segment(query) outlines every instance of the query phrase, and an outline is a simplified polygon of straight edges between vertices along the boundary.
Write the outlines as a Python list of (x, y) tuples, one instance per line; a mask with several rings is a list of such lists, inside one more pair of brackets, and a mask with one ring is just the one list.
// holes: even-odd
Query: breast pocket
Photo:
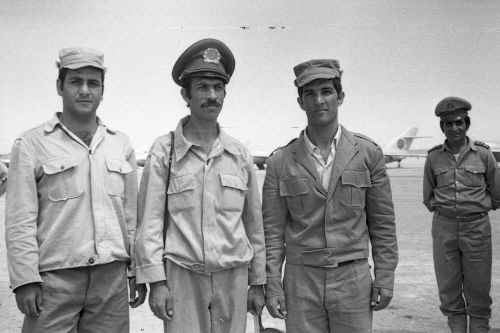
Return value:
[(133, 171), (132, 167), (126, 160), (115, 158), (106, 158), (106, 164), (107, 170), (105, 182), (106, 192), (110, 195), (115, 196), (119, 196), (123, 197), (125, 188), (125, 175)]
[(454, 177), (453, 172), (455, 171), (448, 169), (450, 168), (435, 168), (434, 172), (436, 176), (437, 187), (439, 188), (448, 186), (454, 182)]
[(78, 174), (78, 163), (70, 158), (62, 158), (55, 160), (43, 164), (42, 168), (47, 178), (48, 190), (48, 196), (51, 201), (62, 201), (79, 197), (83, 194), (83, 187)]
[(480, 165), (481, 166), (465, 166), (464, 175), (464, 182), (463, 180), (464, 185), (472, 187), (481, 187), (485, 185), (485, 167)]
[(342, 173), (341, 178), (341, 203), (346, 206), (355, 207), (365, 207), (366, 196), (366, 192), (367, 188), (371, 187), (371, 183), (369, 171), (366, 169), (361, 169), (359, 170), (346, 170)]
[(167, 193), (168, 193), (168, 206), (170, 213), (174, 214), (180, 212), (184, 210), (192, 210), (194, 207), (194, 192), (196, 185), (194, 175), (190, 174), (183, 175), (175, 176), (171, 178)]
[(308, 197), (310, 194), (310, 186), (309, 181), (307, 177), (299, 177), (295, 178), (283, 179), (279, 181), (279, 185), (280, 195), (286, 199), (288, 209), (291, 214), (298, 215), (302, 215), (308, 212), (310, 205), (308, 205)]
[(220, 204), (223, 209), (231, 211), (236, 211), (241, 212), (243, 209), (247, 187), (243, 180), (239, 175), (233, 174), (221, 173), (220, 176), (221, 183), (219, 201), (220, 199)]

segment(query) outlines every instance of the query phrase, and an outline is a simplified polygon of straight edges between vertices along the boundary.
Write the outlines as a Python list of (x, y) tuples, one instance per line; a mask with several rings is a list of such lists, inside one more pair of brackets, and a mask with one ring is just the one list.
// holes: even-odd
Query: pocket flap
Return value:
[(485, 171), (485, 167), (480, 165), (478, 166), (465, 166), (465, 170), (474, 174), (478, 174), (486, 172)]
[(63, 171), (74, 167), (78, 165), (76, 161), (71, 158), (60, 158), (62, 159), (53, 160), (44, 164), (43, 163), (42, 169), (43, 168), (45, 174), (49, 174), (49, 175), (58, 173)]
[(306, 194), (309, 192), (309, 182), (307, 177), (299, 177), (297, 178), (283, 179), (279, 181), (280, 196), (296, 196)]
[(359, 188), (364, 187), (371, 187), (370, 175), (368, 170), (366, 169), (362, 169), (364, 170), (345, 170), (342, 174), (341, 178), (343, 186), (344, 185), (349, 185), (354, 186)]
[(434, 171), (435, 174), (438, 175), (444, 173), (448, 171), (448, 168), (436, 168)]
[(167, 193), (170, 194), (178, 193), (186, 191), (195, 189), (195, 179), (193, 175), (191, 174), (186, 174), (188, 175), (184, 175), (173, 177), (170, 180), (169, 188)]
[(247, 190), (247, 186), (239, 176), (233, 174), (221, 173), (220, 176), (222, 186), (234, 188), (240, 190), (245, 191)]
[(106, 164), (109, 171), (117, 172), (122, 174), (126, 174), (131, 172), (133, 169), (131, 165), (125, 160), (120, 159), (116, 158), (108, 158), (110, 157), (106, 158)]

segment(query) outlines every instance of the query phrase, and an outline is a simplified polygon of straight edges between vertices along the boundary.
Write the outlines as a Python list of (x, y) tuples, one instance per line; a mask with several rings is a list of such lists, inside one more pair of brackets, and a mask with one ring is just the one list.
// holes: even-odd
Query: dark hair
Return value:
[[(342, 92), (342, 90), (341, 79), (337, 77), (334, 78), (330, 80), (333, 82), (333, 85), (338, 95)], [(302, 86), (303, 87), (298, 87), (298, 94), (301, 99), (302, 96), (304, 87)]]
[[(470, 126), (471, 122), (471, 120), (469, 116), (467, 114), (464, 118), (464, 119), (466, 126), (466, 130), (468, 130)], [(444, 131), (444, 122), (441, 118), (440, 123), (440, 127), (443, 133)]]
[[(69, 70), (68, 68), (61, 68), (60, 70), (59, 68), (58, 79), (61, 83), (61, 90), (63, 90), (64, 81), (66, 77)], [(101, 71), (101, 78), (103, 90), (104, 90), (104, 82), (105, 74), (103, 70), (99, 70)]]
[(181, 80), (181, 87), (185, 90), (187, 98), (191, 98), (191, 81), (193, 81), (189, 78), (186, 78)]

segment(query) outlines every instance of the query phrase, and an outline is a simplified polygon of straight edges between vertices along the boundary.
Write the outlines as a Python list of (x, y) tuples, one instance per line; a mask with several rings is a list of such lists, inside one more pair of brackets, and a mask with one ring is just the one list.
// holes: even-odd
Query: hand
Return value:
[(163, 280), (150, 284), (150, 291), (149, 304), (151, 309), (155, 316), (163, 320), (171, 320), (173, 315), (173, 301), (171, 292), (167, 285), (166, 281)]
[(393, 292), (391, 289), (385, 288), (373, 287), (372, 291), (371, 302), (371, 306), (373, 311), (377, 311), (386, 308), (389, 304), (393, 296)]
[(23, 314), (28, 315), (35, 317), (38, 317), (43, 308), (42, 307), (42, 291), (40, 283), (31, 283), (19, 287), (14, 290), (16, 298), (17, 305), (19, 309)]
[(265, 300), (263, 286), (261, 285), (251, 285), (248, 291), (247, 306), (247, 311), (254, 315), (261, 316), (262, 312), (262, 310), (265, 304)]
[[(146, 296), (147, 292), (147, 288), (145, 284), (138, 284), (136, 283), (136, 279), (135, 277), (131, 277), (128, 279), (129, 283), (129, 305), (133, 308), (135, 308), (139, 306), (144, 303)], [(136, 298), (136, 294), (138, 295)]]
[(266, 299), (266, 306), (270, 314), (275, 318), (285, 319), (287, 314), (286, 302), (285, 301), (285, 296), (273, 296), (275, 297), (270, 297)]

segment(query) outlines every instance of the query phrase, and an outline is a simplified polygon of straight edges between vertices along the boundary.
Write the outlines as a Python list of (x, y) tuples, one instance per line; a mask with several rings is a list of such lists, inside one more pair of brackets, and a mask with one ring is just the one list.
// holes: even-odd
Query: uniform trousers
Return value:
[(460, 222), (446, 218), (438, 214), (434, 214), (432, 226), (433, 248), (434, 265), (440, 300), (441, 304), (440, 308), (443, 314), (448, 316), (452, 315), (465, 314), (479, 318), (489, 318), (491, 313), (491, 301), (490, 293), (491, 283), (492, 261), (491, 227), (488, 215), (472, 221)]
[(165, 266), (168, 286), (173, 296), (173, 315), (171, 320), (164, 321), (165, 332), (172, 333), (245, 333), (246, 323), (248, 284), (248, 266), (227, 269), (217, 272), (193, 271), (182, 267), (167, 259)]
[(286, 327), (286, 333), (367, 333), (372, 332), (372, 312), (370, 303), (373, 281), (367, 259), (362, 259), (333, 268), (316, 267), (292, 264), (285, 264), (284, 288), (287, 308)]
[(119, 333), (129, 332), (129, 313), (127, 279), (127, 262), (115, 262), (88, 267), (81, 267), (42, 272), (41, 276), (44, 281), (41, 285), (42, 291), (42, 310), (39, 317), (25, 316), (22, 331), (24, 333), (38, 332), (65, 333), (71, 332), (86, 333), (96, 332)]

